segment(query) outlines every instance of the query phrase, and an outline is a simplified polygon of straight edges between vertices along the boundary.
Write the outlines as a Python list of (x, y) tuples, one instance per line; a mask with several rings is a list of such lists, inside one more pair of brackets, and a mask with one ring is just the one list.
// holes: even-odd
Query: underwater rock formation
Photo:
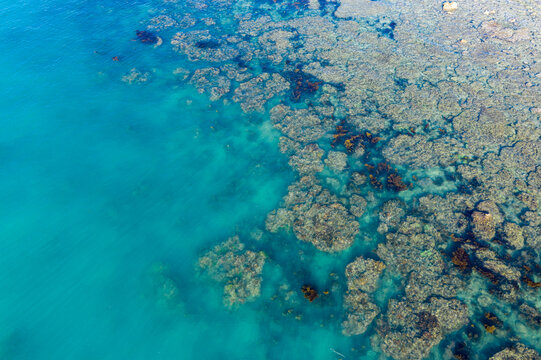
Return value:
[(309, 176), (305, 176), (289, 187), (289, 192), (284, 199), (283, 207), (270, 213), (267, 218), (266, 225), (268, 231), (276, 232), (280, 229), (291, 229), (297, 238), (311, 243), (320, 250), (328, 252), (334, 252), (346, 249), (351, 246), (359, 230), (359, 224), (347, 208), (341, 204), (338, 198), (327, 190), (323, 189), (316, 178)]
[(527, 347), (520, 343), (516, 343), (513, 347), (509, 347), (503, 350), (490, 357), (489, 360), (540, 360), (541, 356), (534, 350)]
[(131, 84), (139, 84), (148, 82), (151, 78), (151, 74), (148, 72), (142, 72), (135, 68), (132, 68), (129, 73), (125, 74), (122, 78), (121, 80), (126, 83)]
[(202, 271), (214, 280), (224, 284), (224, 304), (229, 307), (249, 301), (253, 301), (260, 294), (261, 280), (261, 273), (267, 256), (262, 252), (257, 253), (249, 250), (244, 250), (244, 244), (240, 240), (238, 236), (234, 236), (221, 244), (217, 245), (210, 251), (199, 258), (198, 264)]
[(437, 345), (448, 333), (459, 329), (468, 323), (468, 311), (465, 305), (456, 299), (450, 300), (433, 297), (427, 302), (407, 302), (390, 299), (387, 313), (378, 322), (377, 332), (381, 338), (381, 349), (387, 355), (400, 360), (409, 360), (426, 358), (433, 347)]
[(346, 319), (342, 324), (342, 333), (348, 336), (357, 335), (364, 333), (377, 315), (380, 313), (379, 307), (374, 304), (371, 294), (377, 290), (377, 285), (382, 272), (386, 268), (382, 262), (360, 257), (347, 265), (345, 273), (347, 278), (347, 283), (348, 289), (344, 297), (344, 308), (346, 312)]
[(262, 111), (266, 102), (273, 97), (282, 93), (289, 89), (290, 85), (281, 75), (264, 73), (250, 80), (240, 84), (235, 90), (235, 95), (232, 100), (240, 103), (242, 108), (245, 112)]
[[(328, 2), (275, 2), (270, 4), (219, 2), (218, 7), (226, 19), (211, 18), (198, 21), (197, 30), (188, 29), (196, 24), (188, 18), (182, 26), (181, 17), (159, 18), (151, 22), (176, 29), (170, 45), (194, 64), (189, 83), (212, 99), (235, 102), (251, 117), (253, 112), (264, 112), (280, 137), (279, 147), (296, 176), (280, 206), (268, 214), (265, 226), (271, 234), (285, 230), (322, 251), (332, 253), (349, 249), (360, 232), (360, 245), (375, 251), (381, 261), (359, 258), (347, 266), (348, 290), (342, 295), (345, 309), (344, 335), (364, 334), (379, 315), (374, 343), (387, 355), (397, 359), (423, 359), (446, 335), (471, 321), (479, 325), (479, 319), (468, 319), (467, 298), (475, 295), (475, 287), (484, 287), (489, 301), (535, 323), (538, 314), (532, 304), (539, 286), (539, 251), (541, 244), (540, 192), (541, 188), (541, 142), (539, 90), (541, 82), (539, 11), (532, 6), (512, 6), (502, 0), (469, 2), (399, 1), (339, 0)], [(387, 307), (374, 300), (380, 272), (372, 262), (382, 264), (388, 274), (398, 277), (396, 287), (402, 298), (393, 295)]]
[(378, 282), (382, 272), (386, 268), (385, 264), (380, 261), (369, 259), (364, 259), (363, 257), (359, 257), (347, 265), (345, 272), (347, 280), (348, 290), (359, 290), (368, 293), (372, 293), (376, 291)]
[(180, 290), (176, 281), (171, 277), (169, 268), (165, 265), (160, 263), (152, 266), (149, 276), (153, 294), (158, 304), (162, 305), (170, 309), (183, 310), (183, 305), (180, 298)]

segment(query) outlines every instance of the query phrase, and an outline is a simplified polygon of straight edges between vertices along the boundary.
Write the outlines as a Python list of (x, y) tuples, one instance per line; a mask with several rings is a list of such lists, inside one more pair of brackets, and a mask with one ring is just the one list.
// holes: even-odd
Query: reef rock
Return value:
[(342, 331), (344, 335), (349, 336), (358, 335), (364, 333), (377, 315), (380, 313), (380, 309), (370, 301), (370, 296), (367, 294), (361, 291), (352, 290), (347, 292), (344, 299), (344, 306), (347, 312), (346, 319), (342, 324)]
[(399, 360), (415, 360), (426, 358), (429, 354), (430, 350), (440, 342), (446, 334), (459, 329), (467, 324), (469, 315), (466, 305), (455, 299), (432, 298), (427, 302), (409, 302), (390, 299), (387, 314), (378, 321), (378, 333), (382, 340), (380, 346), (385, 354)]
[(377, 2), (370, 0), (340, 0), (340, 5), (336, 11), (334, 15), (339, 18), (363, 17), (374, 16), (378, 16), (383, 14), (386, 10), (386, 6)]
[(533, 349), (528, 348), (520, 343), (518, 343), (513, 346), (505, 349), (497, 353), (488, 359), (490, 360), (540, 360), (541, 356)]
[(317, 179), (313, 176), (305, 176), (289, 187), (289, 192), (284, 198), (283, 207), (270, 213), (267, 218), (266, 226), (269, 231), (275, 232), (282, 228), (291, 229), (298, 239), (312, 243), (317, 249), (328, 252), (334, 252), (343, 250), (351, 246), (359, 230), (359, 224), (349, 210), (341, 204), (338, 198), (327, 190), (323, 190)]
[(233, 101), (240, 103), (241, 107), (245, 112), (262, 111), (266, 102), (273, 97), (289, 89), (290, 85), (283, 77), (278, 74), (272, 74), (264, 73), (240, 85), (235, 91)]
[(241, 303), (253, 300), (260, 295), (261, 277), (261, 273), (265, 262), (266, 256), (263, 252), (255, 252), (248, 250), (244, 250), (245, 244), (241, 243), (238, 236), (234, 236), (223, 243), (216, 246), (210, 251), (203, 255), (199, 260), (199, 267), (209, 276), (216, 281), (224, 283), (224, 303), (229, 307)]
[(353, 215), (357, 217), (361, 217), (364, 213), (365, 209), (367, 205), (367, 201), (362, 197), (358, 195), (355, 194), (350, 197), (349, 201), (350, 205), (350, 211)]
[(510, 281), (519, 281), (521, 276), (520, 271), (513, 267), (507, 264), (497, 256), (496, 252), (486, 248), (482, 248), (477, 250), (475, 254), (478, 260), (481, 261), (484, 267)]
[(519, 250), (523, 248), (524, 244), (524, 238), (522, 229), (519, 225), (510, 222), (506, 222), (504, 228), (504, 239), (509, 245), (515, 249)]
[(330, 151), (328, 154), (327, 159), (325, 159), (325, 164), (332, 170), (338, 173), (342, 172), (347, 166), (347, 154), (337, 151)]
[(473, 211), (471, 221), (472, 225), (474, 234), (478, 239), (487, 241), (492, 239), (495, 235), (495, 225), (494, 218), (492, 214), (478, 211)]
[(359, 223), (355, 221), (355, 217), (340, 203), (335, 203), (327, 205), (323, 205), (316, 203), (307, 211), (298, 214), (293, 226), (293, 230), (298, 239), (305, 241), (310, 242), (320, 250), (328, 252), (334, 252), (343, 250), (351, 246), (355, 237), (359, 231)]
[(377, 284), (382, 272), (386, 268), (385, 264), (380, 261), (369, 259), (365, 259), (362, 257), (358, 257), (354, 261), (347, 265), (345, 273), (347, 278), (348, 288), (350, 290), (358, 290), (369, 293), (373, 293), (377, 288)]
[(385, 202), (379, 214), (380, 224), (378, 228), (378, 232), (382, 234), (397, 227), (405, 215), (404, 205), (401, 201), (397, 200), (392, 200)]

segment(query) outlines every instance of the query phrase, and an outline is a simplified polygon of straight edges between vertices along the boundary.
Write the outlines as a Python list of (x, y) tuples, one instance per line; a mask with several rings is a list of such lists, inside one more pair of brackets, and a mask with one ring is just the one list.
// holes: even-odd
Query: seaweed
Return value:
[(149, 31), (143, 30), (144, 31), (136, 30), (136, 35), (139, 41), (146, 44), (154, 44), (158, 42), (158, 37), (153, 33)]
[(301, 291), (303, 292), (305, 298), (309, 300), (311, 302), (313, 302), (319, 295), (317, 291), (313, 286), (306, 284), (301, 287)]

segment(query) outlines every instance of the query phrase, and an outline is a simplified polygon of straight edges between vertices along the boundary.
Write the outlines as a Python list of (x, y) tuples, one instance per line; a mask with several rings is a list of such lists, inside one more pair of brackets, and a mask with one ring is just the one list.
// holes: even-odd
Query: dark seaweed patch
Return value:
[(221, 45), (218, 41), (212, 40), (201, 40), (196, 43), (195, 46), (201, 49), (215, 49), (221, 46)]
[(396, 85), (403, 91), (409, 84), (409, 83), (408, 79), (402, 78), (395, 78), (394, 81), (395, 85)]
[(323, 83), (322, 81), (315, 77), (309, 74), (303, 72), (300, 68), (297, 68), (293, 71), (286, 71), (283, 75), (289, 82), (293, 84), (291, 98), (293, 102), (300, 102), (302, 98), (315, 94)]
[(153, 44), (157, 43), (158, 39), (156, 35), (151, 32), (146, 30), (142, 31), (136, 30), (136, 35), (139, 41), (143, 43), (149, 44)]

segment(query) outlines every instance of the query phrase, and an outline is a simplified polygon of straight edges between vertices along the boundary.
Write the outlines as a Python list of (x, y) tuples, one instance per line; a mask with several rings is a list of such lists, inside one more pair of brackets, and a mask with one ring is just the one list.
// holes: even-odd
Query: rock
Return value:
[(344, 298), (344, 308), (346, 312), (346, 319), (342, 324), (343, 334), (347, 336), (358, 335), (364, 333), (375, 317), (379, 314), (380, 310), (373, 302), (370, 294), (376, 291), (378, 282), (382, 272), (385, 268), (385, 264), (379, 261), (357, 257), (354, 261), (347, 265), (345, 273), (347, 278), (347, 282), (348, 290)]
[(309, 0), (308, 3), (308, 5), (309, 9), (316, 10), (317, 10), (321, 7), (320, 6), (319, 0)]
[(199, 267), (209, 276), (214, 280), (219, 282), (224, 283), (224, 304), (229, 307), (249, 301), (253, 301), (260, 294), (261, 278), (261, 273), (265, 262), (266, 256), (263, 252), (255, 252), (248, 250), (244, 250), (244, 244), (240, 240), (238, 236), (234, 236), (223, 243), (216, 246), (210, 251), (199, 258)]
[(350, 205), (350, 212), (356, 217), (360, 217), (364, 214), (367, 203), (367, 201), (362, 197), (358, 195), (355, 194), (350, 197), (349, 201)]
[(403, 207), (403, 203), (398, 200), (388, 200), (382, 207), (379, 213), (380, 224), (378, 228), (378, 233), (385, 233), (390, 230), (396, 228), (405, 215), (405, 211)]
[(282, 228), (291, 229), (299, 240), (310, 242), (320, 250), (328, 252), (340, 251), (350, 247), (359, 231), (359, 223), (355, 220), (355, 216), (341, 204), (339, 199), (327, 190), (322, 190), (319, 180), (312, 176), (305, 176), (289, 187), (289, 192), (284, 198), (283, 207), (270, 213), (267, 218), (266, 226), (269, 231), (275, 232)]
[(537, 329), (541, 326), (541, 314), (536, 308), (525, 303), (519, 307), (520, 314), (527, 322), (532, 328)]
[(266, 102), (274, 96), (284, 92), (291, 86), (280, 74), (273, 74), (263, 73), (263, 74), (239, 85), (235, 91), (233, 101), (241, 103), (241, 108), (246, 112), (262, 111)]
[(314, 142), (324, 136), (326, 132), (331, 130), (333, 122), (327, 118), (321, 118), (317, 112), (306, 109), (292, 109), (284, 105), (277, 105), (271, 109), (270, 114), (275, 127), (283, 134), (293, 140), (304, 143), (309, 143)]
[(468, 323), (469, 314), (466, 305), (455, 299), (431, 298), (429, 302), (416, 302), (398, 301), (392, 298), (389, 302), (387, 314), (378, 321), (378, 333), (382, 339), (380, 346), (385, 354), (397, 360), (416, 360), (428, 357), (430, 350), (440, 342), (446, 334), (459, 329)]
[(347, 292), (344, 299), (344, 306), (347, 311), (346, 320), (342, 324), (342, 333), (347, 336), (359, 335), (364, 333), (377, 315), (379, 314), (380, 310), (377, 306), (370, 301), (369, 295), (361, 291), (352, 290)]
[(505, 349), (497, 353), (489, 358), (489, 360), (540, 360), (541, 356), (533, 349), (528, 348), (521, 343), (517, 343), (513, 346)]
[(442, 7), (443, 9), (443, 11), (448, 12), (448, 13), (456, 11), (458, 8), (458, 3), (454, 1), (451, 2), (447, 1), (445, 2), (444, 2)]
[(473, 229), (474, 234), (478, 239), (488, 241), (492, 239), (495, 235), (495, 227), (494, 218), (491, 214), (478, 211), (472, 212), (472, 217), (471, 221)]
[(337, 151), (329, 151), (327, 158), (324, 163), (332, 170), (338, 173), (342, 172), (347, 166), (347, 154)]
[(340, 0), (340, 5), (333, 15), (339, 18), (343, 18), (362, 17), (377, 16), (381, 15), (387, 10), (385, 5), (375, 2), (371, 0)]
[(414, 270), (411, 273), (405, 290), (408, 300), (421, 302), (434, 295), (448, 298), (452, 298), (456, 297), (458, 290), (464, 288), (464, 282), (457, 277), (452, 275), (443, 275), (437, 272), (433, 272), (422, 269), (419, 271)]
[(238, 48), (229, 43), (224, 37), (218, 37), (214, 36), (207, 30), (195, 30), (190, 32), (179, 32), (172, 38), (171, 42), (174, 50), (187, 56), (192, 61), (200, 61), (219, 62), (231, 60), (241, 55)]
[(197, 69), (190, 80), (190, 83), (196, 87), (200, 94), (207, 93), (211, 101), (217, 101), (230, 91), (231, 81), (227, 77), (222, 74), (218, 68), (204, 68), (200, 69)]
[(481, 248), (474, 253), (480, 262), (481, 261), (484, 267), (510, 281), (514, 281), (516, 282), (520, 280), (521, 274), (519, 270), (507, 264), (502, 260), (498, 258), (497, 254), (493, 251), (489, 249), (485, 248)]
[(377, 284), (381, 275), (382, 271), (386, 268), (385, 264), (380, 261), (369, 259), (364, 259), (363, 257), (359, 257), (347, 265), (345, 272), (347, 278), (348, 288), (350, 290), (359, 290), (368, 293), (373, 293), (377, 288)]
[(504, 219), (502, 214), (496, 203), (493, 201), (482, 201), (476, 207), (479, 211), (487, 213), (492, 215), (494, 222), (495, 226), (498, 226), (503, 223)]
[(293, 230), (296, 236), (301, 240), (310, 242), (320, 250), (328, 252), (334, 252), (343, 250), (351, 246), (355, 237), (359, 231), (359, 224), (351, 213), (340, 203), (335, 203), (328, 205), (323, 205), (316, 203), (307, 211), (299, 213), (297, 218), (293, 226)]
[(302, 175), (311, 174), (317, 173), (322, 171), (324, 167), (321, 159), (325, 152), (316, 144), (309, 144), (304, 147), (295, 153), (291, 155), (289, 165), (296, 170)]
[(524, 237), (522, 232), (522, 228), (518, 225), (510, 222), (506, 222), (504, 226), (504, 237), (505, 241), (515, 249), (519, 250), (523, 248), (524, 244)]

